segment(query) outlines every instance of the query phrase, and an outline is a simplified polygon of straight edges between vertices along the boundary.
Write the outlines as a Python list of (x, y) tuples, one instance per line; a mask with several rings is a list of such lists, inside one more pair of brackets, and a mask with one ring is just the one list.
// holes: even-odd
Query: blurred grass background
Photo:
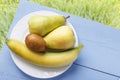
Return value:
[[(66, 12), (79, 16), (85, 18), (93, 20), (104, 24), (107, 25), (111, 26), (115, 28), (120, 29), (120, 0), (30, 0), (28, 1), (37, 3), (50, 7)], [(19, 3), (19, 0), (0, 0), (0, 50), (1, 48), (3, 43), (4, 43), (6, 35), (7, 35), (9, 29), (13, 19)]]

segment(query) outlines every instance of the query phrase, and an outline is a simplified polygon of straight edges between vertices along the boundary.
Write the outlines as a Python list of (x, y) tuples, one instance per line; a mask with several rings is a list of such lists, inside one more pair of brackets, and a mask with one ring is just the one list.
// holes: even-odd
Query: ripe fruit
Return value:
[(8, 47), (16, 54), (29, 61), (35, 64), (46, 67), (59, 67), (68, 65), (74, 62), (77, 58), (79, 54), (79, 53), (83, 46), (82, 44), (75, 48), (67, 51), (59, 52), (45, 52), (44, 54), (40, 54), (36, 52), (32, 51), (27, 48), (25, 44), (20, 41), (13, 39), (8, 39), (7, 42)]
[(66, 18), (64, 16), (60, 15), (55, 15), (47, 16), (35, 15), (31, 17), (28, 23), (29, 23), (29, 29), (30, 33), (36, 33), (42, 36), (44, 36), (51, 31), (56, 28), (62, 25), (66, 22)]
[(36, 34), (28, 34), (25, 39), (25, 42), (28, 48), (34, 51), (39, 52), (44, 52), (45, 51), (46, 43), (42, 37), (40, 35)]
[(44, 37), (45, 42), (46, 40), (46, 45), (48, 48), (55, 49), (65, 50), (68, 49), (73, 48), (75, 43), (75, 37), (72, 29), (70, 28), (72, 27), (66, 26), (63, 26), (59, 27), (54, 30)]

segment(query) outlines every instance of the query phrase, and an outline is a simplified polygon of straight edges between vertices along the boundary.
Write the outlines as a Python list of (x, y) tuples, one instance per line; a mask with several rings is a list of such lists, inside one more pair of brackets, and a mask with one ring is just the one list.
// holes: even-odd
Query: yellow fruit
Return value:
[(57, 28), (44, 37), (45, 43), (46, 41), (46, 45), (48, 48), (55, 49), (65, 50), (68, 49), (73, 48), (75, 44), (75, 36), (71, 27), (67, 26), (61, 26)]
[(30, 33), (36, 33), (42, 36), (44, 36), (51, 31), (56, 28), (62, 25), (66, 22), (66, 18), (64, 16), (60, 15), (45, 16), (43, 16), (39, 15), (35, 15), (31, 17), (28, 23), (29, 23), (29, 29)]
[(16, 54), (29, 61), (35, 64), (46, 67), (59, 67), (68, 65), (75, 61), (79, 54), (79, 53), (83, 46), (82, 44), (75, 48), (67, 51), (61, 52), (46, 52), (42, 54), (40, 54), (36, 52), (34, 52), (27, 48), (25, 44), (20, 41), (13, 39), (8, 39), (7, 42), (8, 47)]

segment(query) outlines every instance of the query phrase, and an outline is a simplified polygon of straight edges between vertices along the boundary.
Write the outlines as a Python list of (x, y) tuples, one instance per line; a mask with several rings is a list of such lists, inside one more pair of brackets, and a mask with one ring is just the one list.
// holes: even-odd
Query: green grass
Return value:
[[(120, 29), (120, 0), (29, 0), (29, 1), (38, 3), (44, 5), (60, 10), (66, 12), (76, 15), (80, 16), (81, 17), (93, 20), (110, 26), (114, 27), (118, 29)], [(0, 48), (1, 48), (3, 43), (4, 43), (6, 35), (7, 35), (9, 29), (15, 13), (19, 2), (19, 0), (0, 0)]]
[(85, 18), (97, 21), (107, 25), (114, 26), (112, 27), (119, 28), (120, 30), (120, 0), (46, 0), (48, 1), (42, 0), (30, 0), (44, 5), (55, 8), (59, 10), (74, 14)]
[(0, 0), (0, 50), (1, 48), (3, 43), (4, 43), (6, 35), (7, 35), (8, 31), (12, 21), (17, 8), (19, 1), (20, 0)]

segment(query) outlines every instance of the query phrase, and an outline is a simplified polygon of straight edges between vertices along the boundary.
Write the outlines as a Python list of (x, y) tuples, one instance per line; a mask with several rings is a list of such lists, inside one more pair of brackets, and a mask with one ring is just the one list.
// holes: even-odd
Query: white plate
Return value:
[[(69, 65), (64, 67), (56, 68), (50, 68), (42, 67), (32, 64), (29, 62), (18, 56), (12, 52), (10, 50), (11, 56), (12, 58), (17, 67), (22, 71), (27, 74), (33, 77), (38, 78), (50, 78), (55, 77), (65, 72), (72, 64)], [(25, 16), (20, 20), (18, 21), (16, 25), (15, 25), (13, 30), (10, 36), (10, 38), (18, 39), (19, 40), (23, 42), (24, 42), (26, 36), (29, 32), (28, 27), (28, 21), (30, 17), (37, 14), (40, 15), (49, 15), (47, 16), (52, 15), (58, 15), (57, 13), (48, 11), (36, 11), (38, 12), (33, 12)], [(71, 23), (67, 21), (65, 25), (68, 25), (73, 29), (76, 39), (75, 47), (76, 46), (78, 45), (78, 39), (74, 29)], [(15, 46), (18, 47), (20, 46)]]

